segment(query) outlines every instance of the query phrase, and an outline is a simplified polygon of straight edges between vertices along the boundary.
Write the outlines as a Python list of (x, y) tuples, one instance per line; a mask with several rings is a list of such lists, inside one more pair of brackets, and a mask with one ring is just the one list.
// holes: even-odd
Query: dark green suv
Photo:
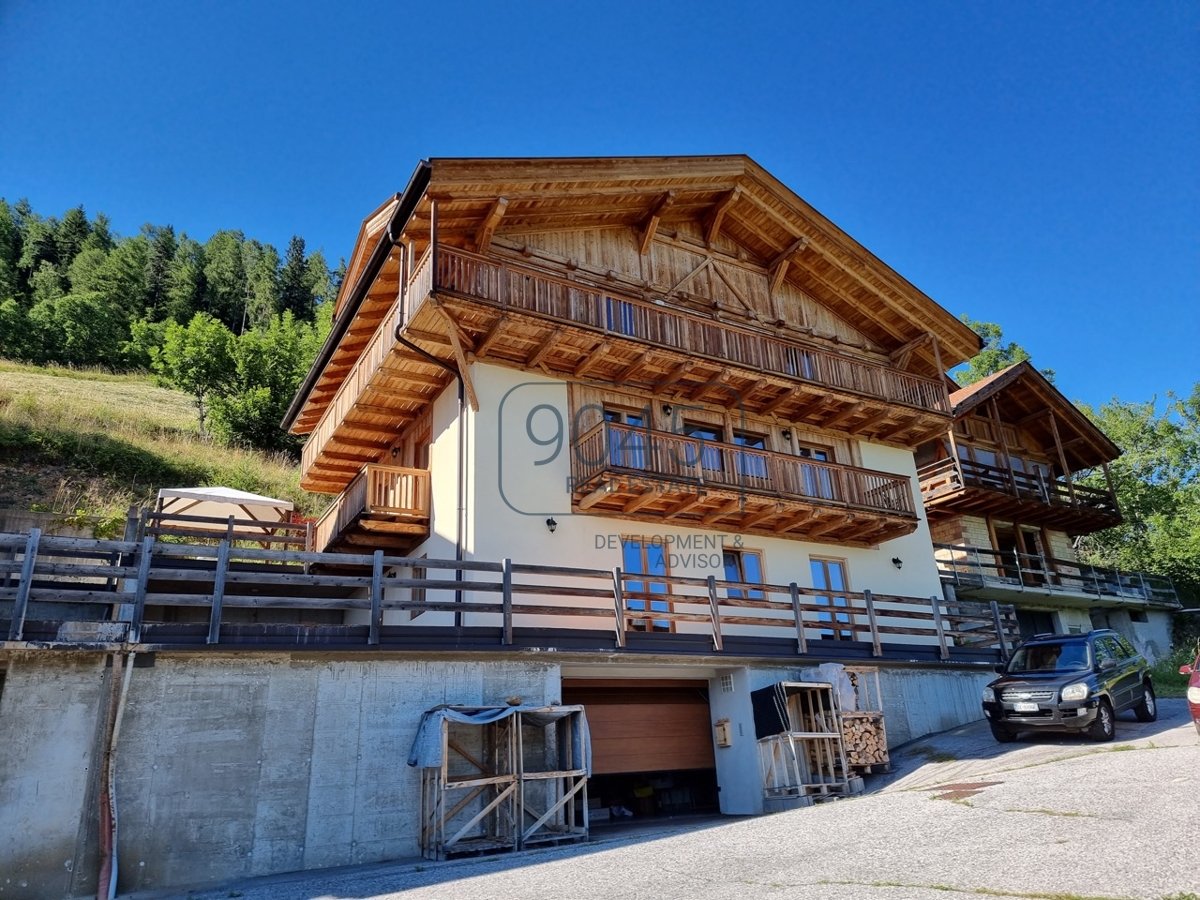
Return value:
[(1007, 664), (996, 667), (1002, 677), (991, 682), (983, 691), (983, 708), (996, 741), (1012, 742), (1020, 731), (1055, 731), (1084, 732), (1095, 741), (1109, 741), (1115, 734), (1115, 715), (1132, 708), (1139, 721), (1150, 722), (1157, 718), (1157, 706), (1147, 661), (1121, 635), (1111, 630), (1096, 630), (1086, 634), (1041, 634), (1019, 646)]

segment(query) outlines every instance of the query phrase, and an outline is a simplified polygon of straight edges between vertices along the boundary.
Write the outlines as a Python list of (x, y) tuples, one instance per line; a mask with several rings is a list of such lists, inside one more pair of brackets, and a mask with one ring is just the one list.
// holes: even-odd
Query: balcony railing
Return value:
[(949, 403), (945, 385), (939, 380), (899, 371), (895, 368), (809, 346), (614, 292), (608, 287), (557, 277), (551, 274), (438, 245), (431, 286), (424, 262), (416, 267), (409, 292), (414, 313), (429, 291), (447, 292), (509, 310), (533, 314), (619, 338), (627, 338), (697, 356), (881, 400), (948, 415)]
[(601, 422), (575, 440), (572, 460), (574, 485), (584, 490), (604, 474), (629, 475), (703, 487), (720, 488), (770, 497), (893, 514), (916, 516), (909, 477), (808, 459), (787, 454), (700, 439), (667, 432), (657, 432), (615, 423)]
[(370, 464), (364, 467), (315, 524), (313, 532), (314, 547), (323, 551), (338, 537), (365, 515), (417, 522), (428, 521), (430, 510), (430, 475), (429, 470)]
[(1100, 567), (1033, 554), (940, 543), (934, 545), (940, 575), (963, 591), (990, 586), (1001, 586), (1013, 590), (1046, 593), (1060, 592), (1123, 600), (1140, 600), (1159, 605), (1179, 607), (1180, 603), (1174, 583), (1167, 577)]
[[(658, 576), (632, 572), (498, 561), (444, 560), (369, 554), (322, 553), (246, 548), (224, 540), (218, 546), (157, 543), (151, 535), (137, 542), (43, 536), (36, 528), (29, 533), (0, 535), (0, 641), (31, 642), (30, 649), (69, 645), (70, 638), (46, 638), (42, 611), (35, 629), (26, 620), (30, 603), (95, 604), (100, 620), (119, 608), (120, 621), (105, 621), (90, 640), (145, 646), (187, 644), (260, 647), (258, 632), (226, 615), (232, 609), (347, 610), (365, 614), (366, 625), (288, 625), (286, 635), (274, 635), (274, 646), (286, 637), (302, 649), (327, 650), (321, 636), (336, 638), (338, 648), (404, 646), (404, 635), (416, 635), (419, 648), (462, 647), (462, 625), (490, 638), (497, 649), (516, 645), (514, 629), (529, 629), (533, 639), (543, 641), (546, 626), (570, 629), (586, 648), (605, 653), (619, 651), (661, 621), (676, 632), (653, 636), (684, 653), (746, 653), (756, 640), (765, 649), (778, 637), (792, 656), (816, 653), (883, 656), (890, 651), (908, 659), (921, 649), (942, 658), (974, 661), (1006, 654), (1019, 635), (1013, 606), (859, 591), (831, 592), (798, 585), (724, 581), (711, 577)], [(207, 624), (181, 625), (159, 611), (173, 606), (208, 609)], [(387, 610), (411, 614), (404, 624), (383, 624)]]
[(966, 488), (978, 488), (1006, 494), (1016, 498), (1056, 506), (1091, 510), (1119, 516), (1118, 506), (1111, 492), (1078, 484), (1068, 484), (1064, 481), (1045, 478), (1041, 473), (1031, 474), (966, 460), (948, 458), (926, 466), (918, 471), (922, 496), (926, 502)]

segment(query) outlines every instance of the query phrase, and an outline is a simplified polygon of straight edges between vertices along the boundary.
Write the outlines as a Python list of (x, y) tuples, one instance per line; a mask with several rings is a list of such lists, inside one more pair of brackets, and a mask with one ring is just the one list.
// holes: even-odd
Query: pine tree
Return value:
[(144, 269), (145, 305), (148, 319), (156, 321), (165, 317), (169, 303), (170, 267), (178, 248), (173, 227), (168, 225), (163, 227), (147, 226), (143, 229), (149, 241), (146, 264)]
[(313, 315), (314, 301), (311, 279), (305, 258), (305, 243), (303, 238), (294, 235), (290, 240), (279, 281), (280, 308), (282, 312), (291, 312), (296, 319), (302, 321), (311, 321)]
[(242, 247), (244, 236), (240, 231), (217, 231), (204, 246), (205, 297), (201, 309), (215, 317), (228, 327), (235, 330), (241, 325), (249, 288), (244, 262)]
[(82, 249), (91, 230), (84, 208), (80, 206), (68, 210), (58, 224), (54, 236), (58, 266), (64, 278), (71, 264)]

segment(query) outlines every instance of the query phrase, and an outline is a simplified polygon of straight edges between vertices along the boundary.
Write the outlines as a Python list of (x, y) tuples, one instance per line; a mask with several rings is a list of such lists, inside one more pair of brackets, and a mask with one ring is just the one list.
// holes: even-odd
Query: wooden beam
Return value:
[(741, 194), (741, 187), (736, 187), (721, 198), (714, 207), (709, 217), (706, 230), (705, 241), (707, 245), (712, 246), (720, 232), (724, 217), (732, 206), (737, 202)]
[(599, 363), (603, 361), (605, 355), (611, 347), (611, 342), (608, 340), (603, 340), (586, 353), (584, 357), (574, 370), (573, 376), (577, 378), (583, 377), (592, 368)]
[(748, 529), (755, 527), (764, 522), (781, 514), (783, 510), (779, 504), (774, 504), (739, 523), (739, 528)]
[(640, 254), (644, 255), (648, 252), (662, 217), (665, 212), (673, 202), (676, 196), (673, 191), (667, 191), (659, 199), (649, 214), (644, 225), (639, 250)]
[(497, 318), (490, 330), (483, 336), (476, 349), (475, 354), (478, 358), (484, 356), (491, 347), (493, 343), (501, 338), (508, 321), (508, 316), (505, 314)]
[(848, 429), (849, 434), (858, 434), (886, 420), (893, 415), (893, 410), (887, 409), (868, 418), (859, 424)]
[(933, 339), (932, 333), (927, 332), (906, 343), (889, 354), (889, 359), (894, 366), (899, 369), (905, 369), (913, 352), (927, 342)]
[(579, 500), (577, 505), (578, 509), (582, 511), (590, 508), (602, 500), (611, 495), (613, 491), (612, 483), (606, 482), (596, 488)]
[(1073, 506), (1076, 501), (1074, 487), (1071, 477), (1071, 472), (1067, 462), (1057, 426), (1056, 417), (1051, 409), (1049, 419), (1054, 441), (1059, 459), (1063, 472), (1063, 476), (1067, 484)]
[(622, 511), (624, 515), (636, 512), (649, 505), (659, 498), (658, 492), (652, 488), (636, 496), (626, 503)]
[(684, 360), (669, 373), (664, 380), (654, 385), (655, 392), (660, 392), (664, 391), (690, 372), (697, 364), (694, 360)]
[(545, 358), (550, 353), (556, 348), (557, 343), (565, 328), (561, 327), (555, 327), (538, 348), (525, 362), (526, 368), (533, 368), (539, 365)]
[(770, 264), (768, 268), (773, 270), (777, 267), (790, 261), (791, 257), (797, 252), (807, 247), (809, 242), (807, 236), (801, 236), (794, 241), (791, 245), (776, 257)]
[(814, 511), (810, 509), (806, 509), (782, 523), (776, 528), (777, 532), (781, 534), (792, 531), (810, 520), (814, 517)]
[(854, 515), (843, 515), (834, 518), (830, 523), (811, 532), (808, 536), (811, 538), (817, 538), (841, 529), (841, 528), (854, 522)]
[(851, 418), (865, 408), (866, 403), (857, 403), (842, 411), (831, 418), (821, 423), (822, 427), (829, 428), (835, 428), (843, 422)]
[(702, 504), (708, 499), (707, 494), (700, 492), (683, 500), (663, 513), (664, 520), (670, 520), (690, 511), (696, 507)]
[[(479, 404), (470, 373), (469, 364), (458, 336), (458, 328), (457, 324), (447, 311), (439, 308), (448, 325), (448, 335), (459, 370), (459, 375), (462, 379), (466, 397), (473, 412), (479, 412)], [(463, 428), (463, 422), (458, 426)]]
[(705, 525), (710, 525), (723, 518), (737, 511), (742, 507), (743, 503), (742, 499), (738, 498), (729, 501), (725, 504), (703, 517), (702, 522)]
[(645, 350), (638, 358), (619, 373), (613, 379), (615, 384), (621, 385), (627, 382), (629, 378), (639, 370), (654, 354), (654, 350)]
[(499, 197), (493, 204), (476, 233), (475, 242), (476, 253), (484, 253), (488, 250), (495, 231), (504, 215), (508, 205), (508, 200), (504, 197)]

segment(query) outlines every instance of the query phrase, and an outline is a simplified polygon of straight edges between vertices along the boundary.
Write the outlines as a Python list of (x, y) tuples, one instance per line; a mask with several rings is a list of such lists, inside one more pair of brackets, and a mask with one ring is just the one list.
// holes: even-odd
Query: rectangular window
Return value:
[[(739, 451), (735, 453), (737, 473), (750, 483), (763, 486), (768, 482), (768, 472), (767, 457), (765, 452), (745, 452)], [(747, 448), (752, 451), (766, 451), (766, 436), (749, 432), (733, 431), (733, 443), (738, 446)]]
[[(412, 588), (410, 591), (410, 598), (413, 603), (425, 603), (427, 599), (427, 589), (423, 587), (418, 588)], [(428, 578), (427, 569), (422, 566), (414, 566), (411, 570), (411, 578), (414, 580), (424, 580)], [(423, 614), (425, 610), (417, 608), (410, 610), (410, 621)], [(419, 559), (425, 559), (428, 557), (423, 554)]]
[(625, 427), (607, 428), (609, 461), (612, 466), (641, 470), (646, 470), (648, 440), (646, 432), (646, 417), (644, 411), (637, 412), (605, 406), (604, 413), (605, 422)]
[[(828, 467), (806, 464), (801, 465), (804, 492), (807, 496), (828, 500), (837, 499), (834, 486), (833, 473)], [(803, 445), (798, 448), (798, 455), (802, 458), (822, 462), (829, 462), (832, 458), (832, 452), (830, 448), (813, 445)]]
[(809, 380), (814, 380), (816, 376), (816, 358), (812, 352), (793, 346), (785, 347), (784, 361), (786, 374)]
[(854, 622), (847, 593), (849, 589), (844, 560), (810, 557), (810, 566), (813, 588), (822, 592), (815, 597), (816, 603), (829, 608), (818, 612), (817, 620), (828, 625), (822, 628), (819, 635), (821, 639), (842, 640), (854, 640)]
[(636, 336), (636, 306), (631, 302), (611, 297), (605, 297), (605, 322), (607, 330), (621, 335)]
[[(695, 439), (699, 444), (698, 450), (703, 470), (714, 472), (720, 472), (724, 470), (724, 462), (721, 447), (712, 446), (713, 442), (720, 443), (723, 439), (723, 431), (717, 426), (685, 421), (682, 426), (684, 435)], [(694, 464), (695, 459), (688, 461)]]
[[(665, 547), (661, 542), (648, 542), (637, 539), (622, 538), (622, 566), (624, 573), (638, 575), (664, 576), (669, 575)], [(657, 581), (626, 580), (623, 585), (625, 606), (630, 612), (641, 613), (659, 611), (670, 611), (669, 588), (667, 584)], [(633, 618), (629, 626), (632, 630), (653, 631), (672, 631), (670, 619)]]
[[(724, 580), (749, 584), (763, 584), (763, 570), (761, 551), (730, 549), (723, 551)], [(764, 595), (762, 591), (736, 588), (728, 588), (728, 597), (735, 599), (763, 599)]]

